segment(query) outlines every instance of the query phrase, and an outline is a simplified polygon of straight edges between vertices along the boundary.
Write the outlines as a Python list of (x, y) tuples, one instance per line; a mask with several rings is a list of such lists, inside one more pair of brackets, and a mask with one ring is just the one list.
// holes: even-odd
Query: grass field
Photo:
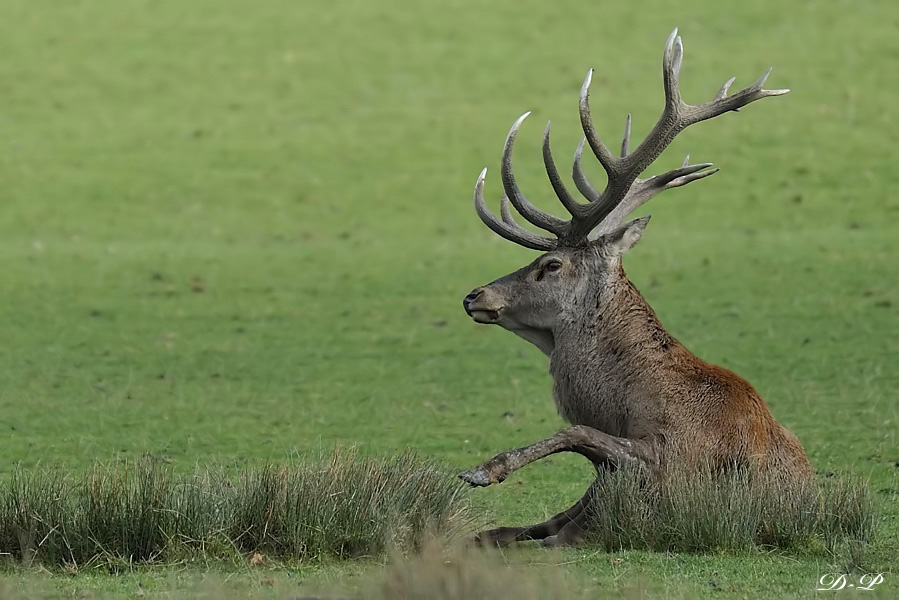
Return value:
[[(653, 168), (657, 172), (678, 166), (685, 152), (723, 168), (717, 176), (660, 197), (648, 207), (655, 218), (624, 266), (672, 333), (698, 355), (738, 371), (758, 388), (778, 419), (799, 436), (819, 474), (845, 469), (869, 477), (880, 507), (880, 532), (864, 567), (885, 574), (882, 589), (899, 589), (899, 312), (899, 173), (895, 161), (899, 13), (891, 1), (753, 2), (736, 7), (703, 0), (627, 3), (302, 1), (6, 0), (0, 25), (0, 182), (2, 186), (0, 308), (0, 471), (54, 464), (82, 470), (94, 461), (152, 454), (185, 471), (204, 463), (238, 467), (344, 444), (384, 456), (409, 448), (462, 471), (499, 451), (541, 439), (563, 425), (552, 405), (545, 357), (509, 333), (471, 323), (459, 303), (468, 290), (517, 268), (536, 255), (491, 235), (473, 213), (470, 194), (479, 169), (491, 167), (486, 190), (494, 203), (499, 197), (498, 162), (507, 127), (526, 109), (535, 112), (520, 134), (516, 158), (520, 184), (538, 204), (561, 215), (539, 162), (540, 122), (552, 118), (557, 160), (565, 160), (578, 142), (577, 93), (587, 68), (596, 67), (591, 103), (600, 132), (614, 141), (631, 111), (635, 138), (646, 134), (661, 109), (660, 55), (668, 32), (679, 25), (686, 47), (682, 84), (687, 102), (705, 101), (733, 74), (745, 86), (774, 64), (769, 85), (794, 91), (685, 131)], [(551, 554), (529, 549), (511, 553), (509, 560), (558, 565), (576, 580), (608, 592), (640, 582), (669, 596), (812, 596), (820, 575), (845, 569), (821, 556), (604, 553), (588, 549)], [(377, 564), (357, 561), (250, 570), (216, 565), (71, 576), (13, 569), (4, 576), (13, 590), (36, 587), (63, 595), (185, 590), (209, 573), (238, 594), (293, 593), (303, 585), (351, 587), (378, 569)], [(538, 520), (572, 503), (588, 485), (592, 472), (583, 459), (555, 456), (475, 495), (505, 524)]]

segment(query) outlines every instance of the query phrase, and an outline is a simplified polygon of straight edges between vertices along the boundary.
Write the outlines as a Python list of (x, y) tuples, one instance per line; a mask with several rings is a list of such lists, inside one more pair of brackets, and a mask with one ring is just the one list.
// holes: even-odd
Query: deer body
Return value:
[[(661, 476), (667, 465), (721, 468), (754, 465), (784, 481), (810, 478), (812, 472), (803, 449), (794, 435), (778, 424), (757, 392), (737, 374), (697, 358), (664, 329), (654, 312), (623, 272), (621, 257), (639, 241), (650, 217), (620, 224), (629, 213), (661, 191), (681, 186), (715, 173), (709, 162), (690, 166), (688, 157), (680, 168), (646, 180), (637, 177), (686, 126), (739, 108), (763, 97), (782, 95), (789, 90), (762, 90), (768, 72), (752, 86), (728, 97), (729, 80), (711, 102), (690, 106), (682, 101), (677, 83), (684, 49), (676, 31), (668, 39), (663, 64), (666, 105), (661, 119), (632, 155), (629, 151), (630, 120), (628, 116), (620, 158), (614, 157), (594, 131), (588, 100), (591, 71), (581, 91), (580, 111), (585, 137), (575, 155), (572, 179), (589, 203), (575, 202), (560, 179), (549, 148), (549, 125), (544, 134), (543, 157), (553, 189), (572, 217), (569, 222), (539, 211), (518, 189), (512, 169), (512, 146), (527, 112), (512, 126), (503, 151), (501, 220), (487, 210), (483, 197), (485, 168), (475, 187), (475, 209), (492, 231), (525, 247), (546, 251), (529, 265), (469, 293), (462, 302), (467, 313), (478, 323), (499, 325), (533, 344), (549, 356), (554, 398), (560, 415), (573, 426), (530, 446), (502, 453), (459, 477), (478, 487), (500, 482), (513, 471), (550, 454), (567, 451), (583, 454), (599, 468), (614, 468), (623, 461), (639, 461)], [(547, 544), (579, 543), (588, 524), (586, 507), (598, 501), (592, 486), (576, 505), (546, 522), (531, 526), (495, 529), (479, 534), (479, 542), (499, 544), (537, 538)], [(600, 194), (582, 173), (581, 155), (586, 142), (606, 171), (608, 183)], [(532, 224), (555, 235), (556, 239), (540, 236), (519, 226), (511, 214), (510, 203)]]
[(622, 272), (607, 305), (594, 312), (585, 313), (583, 320), (566, 323), (556, 337), (557, 343), (551, 356), (550, 371), (554, 381), (553, 393), (560, 415), (572, 425), (585, 425), (613, 436), (646, 441), (655, 448), (660, 462), (671, 461), (681, 462), (712, 461), (712, 466), (743, 465), (761, 457), (774, 468), (786, 468), (794, 475), (809, 475), (807, 460), (795, 437), (774, 420), (763, 400), (748, 382), (734, 373), (698, 358), (666, 331), (650, 307)]

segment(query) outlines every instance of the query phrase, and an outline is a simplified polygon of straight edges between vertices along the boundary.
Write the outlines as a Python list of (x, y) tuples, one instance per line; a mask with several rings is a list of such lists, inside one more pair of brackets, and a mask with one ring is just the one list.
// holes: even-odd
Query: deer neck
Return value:
[(589, 379), (597, 383), (608, 382), (631, 382), (644, 386), (647, 375), (656, 372), (660, 363), (670, 359), (671, 351), (681, 346), (664, 328), (643, 296), (627, 278), (623, 270), (619, 269), (612, 281), (604, 283), (596, 293), (592, 302), (587, 302), (559, 324), (553, 333), (554, 343), (550, 370), (554, 377)]
[(604, 282), (596, 294), (554, 328), (554, 346), (550, 359), (550, 373), (553, 378), (553, 394), (560, 416), (571, 424), (584, 424), (613, 435), (626, 437), (635, 433), (633, 427), (636, 418), (645, 424), (657, 423), (655, 401), (647, 403), (646, 398), (657, 398), (665, 383), (658, 378), (664, 373), (664, 364), (672, 360), (671, 350), (679, 345), (664, 329), (645, 300), (621, 270), (611, 282)]

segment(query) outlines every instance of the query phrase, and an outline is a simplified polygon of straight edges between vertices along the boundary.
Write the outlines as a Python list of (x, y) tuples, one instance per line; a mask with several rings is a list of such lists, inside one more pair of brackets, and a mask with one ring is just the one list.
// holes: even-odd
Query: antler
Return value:
[[(680, 132), (691, 125), (740, 108), (763, 97), (785, 95), (789, 89), (768, 90), (761, 88), (771, 72), (770, 68), (752, 85), (730, 96), (726, 95), (735, 78), (728, 79), (712, 100), (698, 105), (687, 104), (682, 99), (679, 87), (679, 77), (683, 56), (682, 41), (675, 28), (667, 40), (663, 61), (663, 79), (665, 95), (665, 106), (661, 116), (649, 134), (631, 154), (630, 149), (631, 115), (627, 117), (620, 157), (614, 157), (595, 131), (589, 105), (589, 91), (593, 70), (588, 72), (580, 93), (579, 110), (584, 136), (575, 153), (571, 176), (577, 188), (588, 201), (585, 205), (576, 201), (567, 190), (556, 168), (550, 148), (550, 124), (545, 129), (543, 143), (543, 159), (550, 182), (561, 203), (571, 215), (571, 220), (563, 220), (540, 210), (522, 194), (515, 181), (512, 166), (512, 151), (518, 130), (529, 112), (521, 116), (513, 125), (505, 141), (501, 172), (505, 192), (501, 204), (502, 220), (497, 219), (487, 208), (483, 198), (483, 188), (486, 169), (481, 172), (475, 190), (475, 207), (478, 214), (488, 227), (503, 237), (526, 247), (539, 250), (547, 250), (560, 246), (575, 246), (584, 244), (595, 228), (594, 238), (615, 230), (628, 214), (663, 190), (680, 187), (718, 172), (710, 163), (689, 164), (689, 154), (680, 168), (646, 179), (638, 177), (663, 151)], [(607, 185), (601, 193), (590, 183), (583, 171), (581, 163), (583, 148), (586, 142), (607, 174)], [(554, 234), (555, 239), (538, 235), (526, 230), (514, 221), (508, 206), (509, 201), (530, 224)]]

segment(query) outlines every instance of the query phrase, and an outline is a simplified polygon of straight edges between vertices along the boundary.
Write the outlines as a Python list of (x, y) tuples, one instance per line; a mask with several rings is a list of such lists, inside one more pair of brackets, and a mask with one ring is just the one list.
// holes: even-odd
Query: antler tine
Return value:
[(624, 200), (615, 207), (595, 230), (589, 239), (595, 239), (618, 228), (621, 222), (631, 213), (659, 193), (665, 190), (683, 186), (716, 173), (720, 170), (716, 168), (709, 169), (714, 165), (710, 163), (703, 163), (692, 165), (688, 165), (689, 155), (680, 168), (646, 179), (636, 179)]
[(769, 67), (755, 83), (750, 87), (760, 90), (770, 75), (773, 70), (773, 67)]
[(511, 211), (509, 199), (507, 195), (504, 192), (500, 201), (500, 217), (503, 222), (513, 227), (519, 227), (513, 216)]
[(551, 122), (548, 120), (544, 133), (542, 150), (544, 163), (547, 174), (551, 184), (559, 200), (572, 216), (583, 214), (583, 206), (575, 201), (566, 188), (560, 176), (551, 153), (550, 140), (550, 130)]
[(682, 40), (678, 33), (678, 28), (675, 28), (670, 35), (666, 43), (665, 51), (663, 59), (663, 78), (666, 100), (666, 110), (675, 108), (682, 103), (679, 85), (679, 76), (682, 64), (683, 56), (683, 49)]
[(774, 67), (769, 67), (756, 82), (731, 96), (727, 96), (728, 89), (736, 78), (732, 78), (726, 82), (712, 100), (699, 105), (689, 105), (685, 107), (683, 118), (685, 127), (689, 125), (709, 119), (729, 111), (735, 111), (757, 100), (767, 97), (783, 95), (789, 93), (790, 89), (779, 89), (767, 90), (762, 88)]
[(476, 212), (484, 224), (495, 233), (508, 240), (528, 248), (540, 251), (548, 251), (558, 246), (557, 240), (543, 237), (530, 232), (514, 223), (509, 213), (505, 214), (512, 222), (506, 222), (499, 219), (487, 208), (483, 195), (484, 182), (488, 168), (483, 168), (477, 180), (474, 192), (474, 204)]
[(725, 98), (730, 87), (735, 81), (737, 77), (732, 77), (724, 83), (714, 98), (715, 101)]
[[(670, 189), (683, 186), (694, 181), (713, 175), (721, 170), (716, 167), (706, 171), (700, 171), (683, 175), (679, 175), (666, 184), (663, 189)], [(701, 167), (704, 169), (712, 165), (712, 163), (706, 163)]]
[(630, 113), (628, 113), (622, 142), (621, 147), (621, 157), (624, 158), (629, 154), (629, 149), (631, 130), (632, 119)]
[(594, 202), (600, 198), (601, 194), (588, 180), (582, 168), (582, 155), (584, 146), (587, 138), (583, 138), (577, 147), (573, 160), (572, 175), (575, 185), (582, 195), (590, 202)]
[(509, 132), (504, 147), (501, 166), (501, 176), (504, 189), (510, 200), (517, 210), (527, 221), (540, 228), (559, 236), (567, 229), (568, 222), (544, 212), (531, 203), (522, 193), (515, 180), (512, 164), (512, 156), (515, 140), (519, 129), (524, 120), (530, 115), (530, 110), (516, 120)]
[(589, 103), (589, 89), (592, 81), (593, 69), (589, 69), (581, 89), (579, 101), (579, 110), (581, 123), (586, 139), (598, 161), (599, 161), (610, 177), (614, 176), (620, 159), (615, 158), (602, 141), (596, 132), (593, 123)]

